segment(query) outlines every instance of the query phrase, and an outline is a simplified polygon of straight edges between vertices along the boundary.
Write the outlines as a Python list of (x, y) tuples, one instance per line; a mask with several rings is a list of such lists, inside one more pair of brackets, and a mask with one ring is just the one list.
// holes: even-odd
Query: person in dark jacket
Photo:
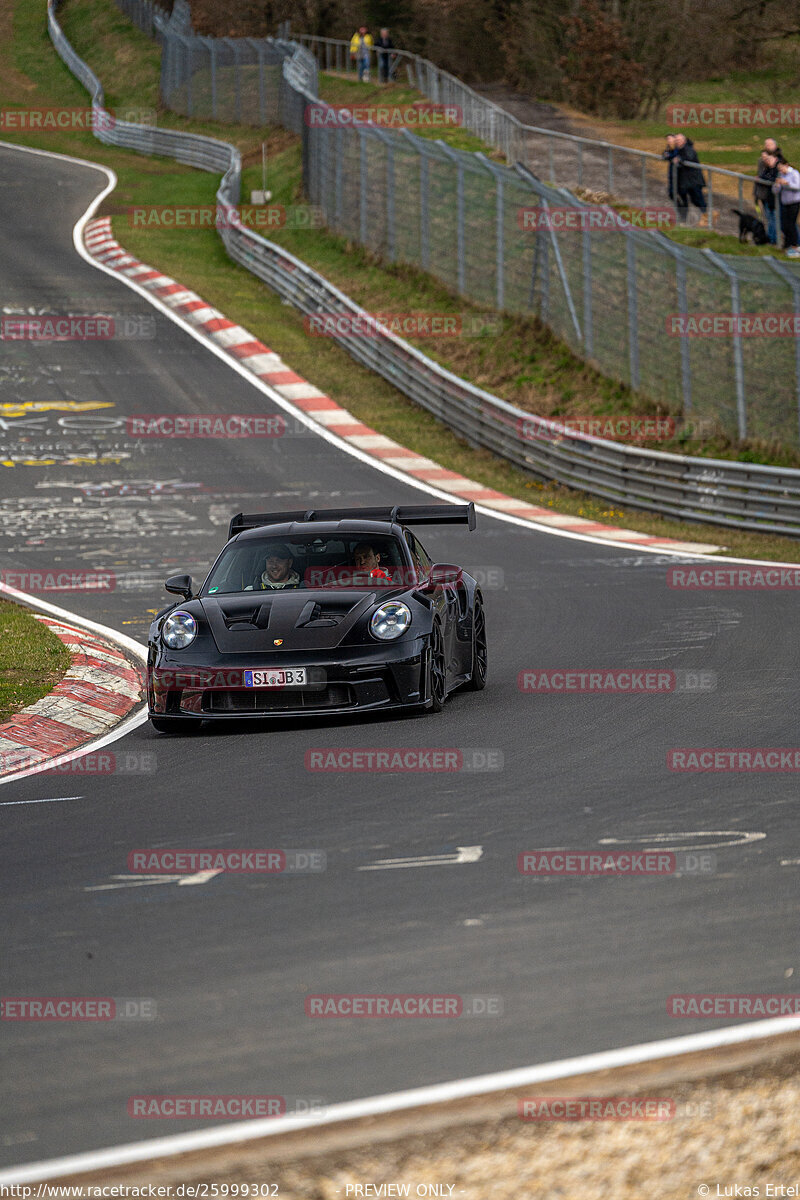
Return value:
[(688, 211), (689, 202), (699, 209), (701, 214), (698, 224), (702, 226), (707, 225), (707, 203), (704, 190), (706, 183), (693, 142), (682, 133), (677, 133), (675, 137), (675, 145), (678, 152), (676, 182), (677, 202), (679, 219), (685, 222)]
[(393, 73), (393, 69), (392, 56), (389, 52), (393, 49), (393, 43), (389, 35), (389, 30), (386, 28), (381, 28), (379, 37), (375, 40), (375, 47), (378, 52), (379, 76), (379, 82), (384, 83), (388, 83), (392, 77)]
[(772, 244), (777, 244), (777, 203), (773, 188), (778, 176), (778, 162), (782, 157), (774, 139), (767, 139), (775, 149), (769, 149), (766, 142), (759, 160), (757, 171), (757, 180), (754, 185), (754, 200), (756, 207), (760, 208), (767, 233), (768, 241)]
[(674, 202), (676, 198), (676, 177), (677, 169), (675, 161), (678, 157), (678, 151), (675, 144), (675, 135), (671, 134), (666, 134), (666, 146), (662, 154), (662, 158), (668, 163), (668, 172), (667, 181), (669, 198)]

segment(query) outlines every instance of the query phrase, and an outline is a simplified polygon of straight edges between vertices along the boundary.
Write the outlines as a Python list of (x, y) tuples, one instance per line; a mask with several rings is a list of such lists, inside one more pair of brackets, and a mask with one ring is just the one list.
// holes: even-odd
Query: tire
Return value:
[(430, 704), (427, 711), (431, 713), (441, 713), (447, 697), (446, 682), (446, 664), (443, 638), (439, 621), (434, 621), (428, 652), (427, 683), (427, 688)]
[(150, 715), (149, 719), (152, 726), (158, 733), (177, 735), (195, 733), (200, 729), (201, 719), (168, 717)]
[(472, 668), (471, 678), (466, 686), (468, 690), (479, 691), (485, 689), (488, 663), (488, 647), (486, 633), (485, 615), (482, 601), (480, 596), (476, 596), (473, 609)]

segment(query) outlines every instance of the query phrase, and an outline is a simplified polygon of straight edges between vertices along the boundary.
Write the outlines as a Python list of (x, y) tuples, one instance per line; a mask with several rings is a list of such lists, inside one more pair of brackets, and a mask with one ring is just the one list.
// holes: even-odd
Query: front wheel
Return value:
[(178, 735), (196, 733), (202, 723), (200, 719), (168, 717), (150, 715), (149, 719), (152, 726), (159, 733)]
[(466, 687), (470, 690), (479, 691), (485, 689), (488, 663), (488, 649), (484, 608), (480, 597), (475, 597), (473, 614), (472, 661), (472, 675)]
[(428, 712), (438, 713), (442, 711), (446, 698), (446, 665), (443, 638), (439, 622), (435, 620), (432, 631), (428, 651), (428, 670), (427, 683), (428, 697), (430, 701)]

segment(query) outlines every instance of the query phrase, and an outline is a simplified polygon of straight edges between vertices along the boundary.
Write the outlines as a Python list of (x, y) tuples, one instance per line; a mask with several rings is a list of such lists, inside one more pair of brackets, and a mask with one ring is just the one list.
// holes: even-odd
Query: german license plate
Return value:
[(282, 669), (250, 670), (244, 671), (244, 686), (250, 688), (259, 688), (302, 687), (307, 685), (307, 674), (305, 668), (286, 668)]

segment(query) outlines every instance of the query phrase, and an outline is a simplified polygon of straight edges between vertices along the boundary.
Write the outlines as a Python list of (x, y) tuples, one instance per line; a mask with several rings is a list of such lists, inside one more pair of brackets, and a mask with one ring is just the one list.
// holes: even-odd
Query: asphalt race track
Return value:
[[(102, 1023), (2, 1022), (2, 1166), (198, 1128), (200, 1122), (131, 1120), (125, 1107), (132, 1094), (269, 1094), (330, 1103), (723, 1026), (731, 1021), (673, 1020), (665, 1005), (672, 993), (786, 993), (797, 989), (798, 865), (797, 784), (792, 774), (678, 774), (665, 767), (670, 747), (797, 746), (796, 597), (792, 592), (691, 592), (666, 587), (667, 557), (553, 536), (480, 514), (477, 532), (443, 528), (422, 537), (435, 559), (460, 562), (483, 579), (490, 638), (490, 681), (485, 693), (454, 696), (440, 717), (226, 726), (186, 738), (165, 738), (142, 726), (110, 749), (156, 767), (151, 773), (32, 777), (0, 787), (0, 875), (4, 902), (0, 989), (3, 995), (153, 998), (158, 1019)], [(120, 579), (115, 591), (50, 594), (44, 598), (144, 641), (151, 613), (166, 604), (162, 578), (185, 569), (201, 578), (225, 539), (228, 516), (239, 510), (426, 501), (426, 492), (398, 482), (312, 435), (238, 441), (138, 441), (126, 437), (123, 417), (137, 413), (264, 413), (268, 399), (134, 292), (82, 261), (72, 246), (72, 228), (105, 180), (88, 168), (0, 148), (0, 307), (154, 316), (150, 338), (62, 343), (3, 342), (0, 363), (0, 570), (113, 570)], [(293, 876), (219, 875), (198, 886), (163, 884), (90, 891), (127, 872), (127, 853), (137, 847), (307, 848), (326, 852), (326, 872)], [(604, 837), (670, 847), (716, 844), (716, 872), (702, 877), (529, 879), (517, 873), (517, 853), (538, 848), (596, 849)], [(645, 667), (716, 672), (716, 690), (640, 696), (530, 696), (517, 690), (518, 671), (534, 667)], [(313, 1020), (304, 1013), (308, 993), (419, 993), (502, 997), (503, 1015), (442, 1020)], [(503, 770), (412, 774), (309, 773), (303, 763), (308, 747), (475, 748), (502, 752)], [(360, 872), (381, 859), (450, 854), (479, 845), (479, 861)], [(72, 413), (62, 405), (107, 405)]]

